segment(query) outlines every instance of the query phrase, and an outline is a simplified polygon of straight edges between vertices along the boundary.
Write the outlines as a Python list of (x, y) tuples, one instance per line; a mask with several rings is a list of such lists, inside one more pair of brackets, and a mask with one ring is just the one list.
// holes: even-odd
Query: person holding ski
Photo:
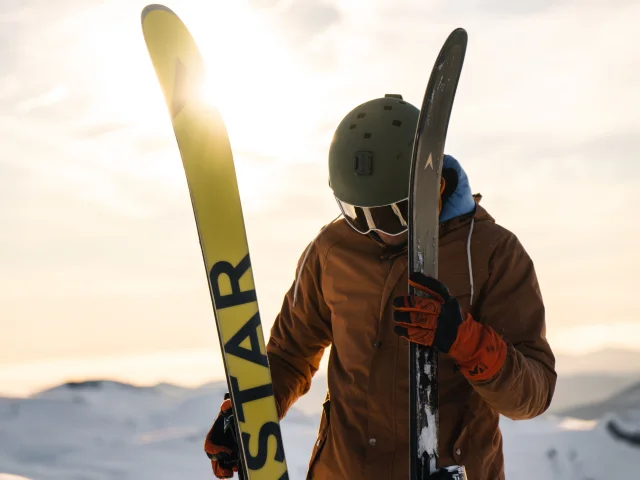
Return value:
[[(459, 162), (450, 155), (445, 155), (440, 189), (439, 266), (438, 280), (419, 274), (408, 276), (407, 234), (409, 181), (412, 147), (420, 110), (397, 95), (389, 95), (356, 106), (337, 127), (329, 151), (329, 182), (342, 216), (324, 227), (301, 256), (294, 280), (271, 330), (267, 351), (279, 416), (283, 418), (296, 400), (308, 391), (326, 348), (330, 347), (327, 397), (323, 407), (318, 436), (309, 461), (308, 479), (393, 480), (409, 477), (409, 342), (435, 347), (438, 352), (439, 423), (438, 466), (465, 465), (469, 480), (501, 480), (505, 478), (499, 415), (517, 420), (534, 418), (547, 411), (556, 385), (555, 358), (545, 336), (545, 309), (533, 263), (517, 236), (498, 224), (471, 193), (468, 177)], [(204, 444), (216, 477), (229, 479), (237, 468), (237, 448), (232, 429), (224, 429), (233, 414), (230, 401), (226, 398)], [(408, 296), (409, 283), (429, 296)]]

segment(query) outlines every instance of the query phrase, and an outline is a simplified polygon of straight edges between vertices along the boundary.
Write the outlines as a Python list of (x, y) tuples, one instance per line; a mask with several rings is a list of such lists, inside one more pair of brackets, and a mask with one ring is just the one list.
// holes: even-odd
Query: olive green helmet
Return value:
[(329, 149), (329, 184), (337, 200), (341, 203), (359, 207), (376, 207), (390, 205), (408, 198), (411, 155), (419, 114), (419, 109), (403, 100), (401, 95), (388, 94), (383, 97), (366, 102), (356, 107), (341, 121), (336, 130)]

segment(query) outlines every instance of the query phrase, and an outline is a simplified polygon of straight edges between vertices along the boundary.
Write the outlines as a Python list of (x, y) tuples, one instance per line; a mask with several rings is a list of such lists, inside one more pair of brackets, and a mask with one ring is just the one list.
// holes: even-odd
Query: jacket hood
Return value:
[(441, 223), (449, 220), (453, 218), (471, 213), (475, 209), (476, 201), (472, 193), (468, 177), (466, 173), (457, 159), (450, 155), (444, 155), (443, 169), (452, 169), (456, 171), (458, 178), (458, 183), (456, 189), (443, 205), (439, 219)]

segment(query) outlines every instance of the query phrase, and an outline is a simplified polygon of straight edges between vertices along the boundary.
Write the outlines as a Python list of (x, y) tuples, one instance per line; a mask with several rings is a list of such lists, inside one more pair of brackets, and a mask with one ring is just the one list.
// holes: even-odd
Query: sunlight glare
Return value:
[(244, 209), (252, 211), (265, 210), (278, 200), (282, 182), (288, 181), (287, 164), (308, 160), (308, 148), (304, 145), (313, 132), (313, 118), (300, 118), (300, 110), (309, 111), (306, 90), (311, 83), (300, 66), (296, 64), (293, 53), (284, 42), (245, 1), (231, 2), (213, 2), (207, 5), (198, 5), (197, 9), (181, 8), (180, 13), (198, 45), (205, 63), (206, 75), (203, 97), (206, 102), (220, 111), (227, 129), (232, 148)]
[(198, 5), (198, 13), (187, 16), (188, 24), (201, 50), (207, 70), (205, 93), (206, 100), (219, 109), (225, 121), (234, 150), (265, 157), (273, 156), (281, 160), (293, 160), (300, 150), (294, 139), (304, 137), (304, 129), (308, 127), (301, 118), (295, 118), (300, 106), (295, 100), (306, 96), (304, 90), (306, 84), (303, 73), (296, 64), (293, 55), (283, 41), (278, 38), (276, 32), (268, 28), (245, 1), (212, 4), (211, 6)]
[(558, 352), (569, 354), (584, 354), (604, 348), (628, 349), (633, 350), (638, 348), (640, 335), (640, 326), (636, 321), (621, 322), (602, 324), (568, 325), (568, 326), (552, 325), (547, 335), (550, 342)]

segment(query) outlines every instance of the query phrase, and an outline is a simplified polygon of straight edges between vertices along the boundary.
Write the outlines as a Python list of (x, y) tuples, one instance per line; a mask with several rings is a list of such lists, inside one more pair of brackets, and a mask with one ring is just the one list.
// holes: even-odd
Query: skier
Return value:
[[(499, 413), (511, 419), (531, 419), (543, 413), (550, 405), (556, 383), (555, 358), (545, 337), (545, 310), (532, 260), (514, 234), (497, 224), (471, 193), (468, 177), (458, 161), (448, 154), (444, 159), (441, 187), (438, 281), (420, 274), (408, 279), (413, 286), (430, 294), (430, 298), (408, 296), (407, 241), (408, 195), (411, 154), (419, 110), (395, 94), (365, 102), (351, 111), (338, 126), (329, 149), (329, 181), (343, 218), (326, 225), (304, 252), (298, 264), (296, 276), (272, 328), (267, 350), (280, 419), (299, 397), (307, 393), (326, 348), (331, 346), (328, 368), (328, 391), (309, 465), (308, 479), (383, 480), (409, 478), (409, 341), (434, 346), (439, 352), (439, 466), (464, 465), (470, 480), (496, 480), (505, 479)], [(228, 479), (237, 468), (237, 445), (230, 430), (223, 429), (232, 412), (227, 398), (204, 443), (216, 477)]]

